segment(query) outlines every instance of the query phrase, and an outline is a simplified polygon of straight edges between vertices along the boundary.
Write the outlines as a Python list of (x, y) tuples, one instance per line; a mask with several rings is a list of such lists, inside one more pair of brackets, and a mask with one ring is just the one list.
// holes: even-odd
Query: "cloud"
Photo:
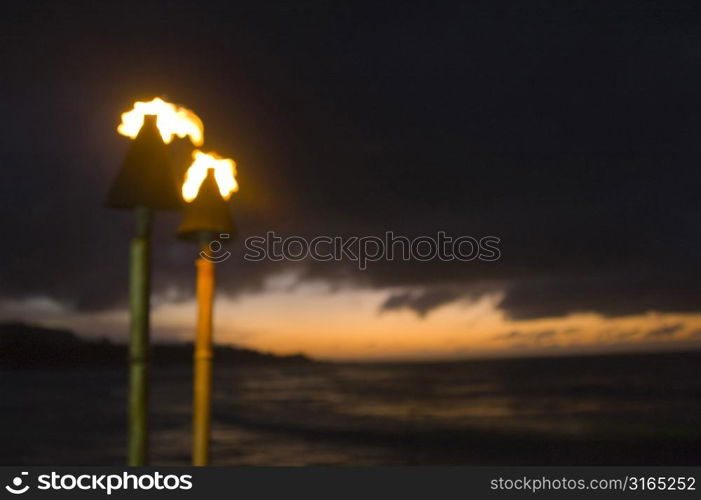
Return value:
[(610, 269), (600, 270), (585, 275), (568, 273), (552, 277), (515, 280), (508, 286), (504, 300), (500, 306), (514, 319), (526, 319), (547, 316), (561, 316), (574, 312), (596, 312), (609, 317), (623, 316), (652, 311), (675, 312), (698, 312), (698, 306), (695, 299), (701, 291), (701, 281), (693, 279), (686, 269), (668, 268), (651, 270)]
[[(389, 230), (412, 237), (444, 231), (452, 235), (497, 235), (503, 243), (499, 262), (374, 262), (363, 272), (353, 264), (305, 262), (302, 279), (347, 282), (392, 292), (381, 311), (411, 310), (424, 317), (440, 306), (473, 297), (480, 282), (504, 293), (500, 308), (512, 319), (551, 317), (589, 310), (612, 318), (650, 311), (696, 312), (701, 283), (689, 270), (701, 268), (698, 191), (701, 182), (697, 138), (692, 132), (701, 98), (698, 78), (689, 76), (687, 55), (696, 42), (667, 27), (674, 22), (665, 11), (639, 11), (624, 20), (640, 30), (620, 30), (593, 6), (592, 15), (532, 18), (520, 8), (498, 16), (475, 15), (469, 6), (426, 13), (413, 11), (397, 24), (392, 8), (376, 10), (373, 29), (355, 33), (338, 23), (361, 10), (333, 7), (296, 12), (260, 6), (239, 17), (234, 7), (145, 9), (137, 21), (117, 3), (96, 8), (70, 7), (54, 12), (50, 23), (21, 5), (0, 20), (2, 31), (15, 41), (3, 50), (3, 112), (14, 119), (0, 123), (0, 159), (7, 176), (2, 186), (4, 240), (0, 248), (0, 297), (12, 301), (41, 296), (81, 312), (126, 307), (129, 241), (133, 233), (133, 215), (103, 209), (104, 198), (127, 144), (114, 130), (120, 114), (137, 99), (165, 94), (195, 110), (205, 120), (207, 145), (237, 161), (241, 188), (231, 201), (241, 238), (230, 247), (233, 257), (217, 267), (218, 292), (231, 296), (263, 290), (266, 278), (286, 270), (288, 263), (243, 261), (242, 238), (271, 230), (298, 235), (380, 235)], [(158, 214), (153, 242), (154, 296), (192, 297), (195, 248), (174, 240), (179, 215)], [(202, 53), (217, 53), (215, 64), (202, 66)], [(124, 48), (105, 65), (104, 54), (116, 46)], [(456, 64), (464, 53), (476, 54), (468, 64)], [(554, 22), (564, 27), (555, 34), (548, 28)], [(259, 25), (275, 25), (275, 37)], [(643, 56), (630, 59), (626, 47)], [(163, 35), (178, 31), (178, 41)], [(505, 67), (513, 78), (501, 78)], [(107, 29), (117, 21), (123, 29)], [(667, 78), (657, 78), (661, 66)]]
[(548, 329), (532, 332), (527, 332), (515, 330), (510, 332), (494, 336), (494, 340), (527, 340), (532, 341), (535, 343), (555, 337), (558, 332), (554, 329)]
[(420, 316), (425, 316), (432, 310), (442, 305), (456, 301), (461, 297), (460, 291), (452, 290), (439, 289), (437, 290), (428, 290), (416, 293), (408, 292), (397, 293), (389, 296), (381, 306), (380, 311), (389, 311), (401, 309), (408, 309), (414, 311)]
[(632, 328), (619, 331), (612, 331), (609, 329), (601, 332), (601, 336), (604, 340), (611, 341), (627, 341), (635, 338), (640, 334), (640, 330), (637, 328)]
[(654, 328), (646, 332), (645, 336), (649, 338), (668, 338), (672, 336), (676, 333), (684, 328), (684, 323), (679, 323), (662, 325), (662, 326)]

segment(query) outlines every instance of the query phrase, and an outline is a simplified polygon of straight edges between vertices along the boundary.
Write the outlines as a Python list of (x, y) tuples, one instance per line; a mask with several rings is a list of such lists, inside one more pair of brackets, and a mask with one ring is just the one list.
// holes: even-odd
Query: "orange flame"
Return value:
[(180, 139), (188, 136), (194, 145), (199, 146), (203, 144), (203, 123), (195, 113), (183, 107), (179, 107), (157, 97), (148, 102), (135, 102), (132, 109), (121, 114), (121, 122), (117, 129), (118, 133), (133, 139), (137, 136), (143, 124), (144, 115), (157, 115), (157, 126), (164, 142), (168, 145), (176, 134)]
[(231, 194), (237, 191), (239, 187), (235, 177), (236, 173), (236, 164), (232, 159), (222, 158), (215, 153), (204, 153), (196, 149), (192, 154), (193, 162), (187, 170), (182, 188), (182, 193), (183, 199), (187, 202), (193, 201), (197, 196), (201, 186), (207, 175), (209, 169), (213, 169), (216, 182), (222, 197), (226, 200), (230, 199)]

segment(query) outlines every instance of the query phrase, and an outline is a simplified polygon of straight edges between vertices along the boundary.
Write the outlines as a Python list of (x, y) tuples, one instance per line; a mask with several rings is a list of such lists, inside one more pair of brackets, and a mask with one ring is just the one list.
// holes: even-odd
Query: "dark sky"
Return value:
[[(3, 236), (0, 248), (0, 296), (7, 299), (44, 295), (88, 311), (124, 304), (131, 216), (102, 208), (105, 195), (129, 142), (114, 131), (120, 116), (134, 101), (160, 95), (195, 110), (205, 122), (206, 147), (237, 159), (241, 189), (232, 202), (241, 238), (271, 230), (300, 235), (382, 234), (389, 230), (411, 236), (437, 233), (500, 236), (503, 256), (497, 264), (376, 262), (362, 272), (342, 263), (308, 264), (307, 274), (329, 280), (355, 280), (367, 286), (420, 286), (424, 295), (398, 295), (387, 301), (386, 308), (412, 307), (419, 312), (493, 287), (507, 290), (501, 306), (511, 318), (533, 318), (586, 310), (612, 316), (650, 311), (697, 311), (701, 288), (696, 271), (701, 263), (701, 9), (696, 2), (489, 2), (423, 3), (291, 2), (261, 5), (257, 2), (8, 2), (0, 17), (1, 104), (0, 193)], [(179, 216), (158, 214), (154, 287), (191, 293), (193, 247), (177, 242), (172, 235)], [(240, 243), (231, 247), (237, 259), (220, 271), (221, 290), (230, 293), (256, 289), (265, 275), (282, 270), (284, 263), (243, 263)]]

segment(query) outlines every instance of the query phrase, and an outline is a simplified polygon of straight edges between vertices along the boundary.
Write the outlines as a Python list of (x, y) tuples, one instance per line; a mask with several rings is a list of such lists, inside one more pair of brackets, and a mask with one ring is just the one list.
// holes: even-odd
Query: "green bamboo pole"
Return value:
[(136, 222), (136, 234), (131, 243), (130, 268), (130, 310), (131, 316), (129, 346), (129, 383), (128, 406), (128, 466), (143, 466), (148, 464), (148, 401), (149, 397), (148, 384), (149, 323), (150, 269), (150, 231), (152, 214), (150, 209), (138, 206), (135, 210)]
[(206, 466), (209, 462), (209, 450), (211, 414), (212, 370), (212, 353), (213, 308), (215, 288), (215, 272), (214, 263), (209, 260), (200, 257), (196, 260), (197, 276), (197, 282), (196, 289), (198, 308), (197, 332), (194, 353), (193, 414), (193, 466)]

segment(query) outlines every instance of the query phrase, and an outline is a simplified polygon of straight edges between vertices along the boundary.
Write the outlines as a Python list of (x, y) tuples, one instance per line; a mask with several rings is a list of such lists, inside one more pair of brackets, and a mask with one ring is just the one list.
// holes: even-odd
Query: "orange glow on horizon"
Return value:
[[(428, 360), (589, 353), (634, 352), (701, 349), (701, 314), (661, 313), (651, 312), (622, 317), (606, 317), (593, 313), (578, 313), (565, 316), (517, 320), (509, 318), (499, 307), (503, 295), (496, 293), (474, 299), (444, 305), (421, 317), (408, 310), (378, 312), (389, 296), (400, 290), (345, 287), (334, 289), (323, 283), (297, 283), (297, 278), (279, 278), (264, 281), (261, 291), (235, 296), (220, 294), (215, 299), (215, 343), (235, 345), (277, 354), (303, 353), (317, 359), (342, 360), (373, 360), (396, 359)], [(69, 328), (86, 335), (94, 335), (99, 330), (114, 332), (113, 339), (120, 340), (128, 324), (128, 313), (122, 309), (97, 313), (77, 313), (49, 308), (41, 314), (34, 309), (33, 320), (43, 315), (43, 325), (59, 328)], [(152, 319), (157, 338), (164, 340), (191, 340), (197, 309), (195, 300), (180, 301), (165, 294), (157, 299), (160, 305), (154, 310)], [(6, 306), (6, 310), (17, 311), (21, 304), (12, 303)]]

